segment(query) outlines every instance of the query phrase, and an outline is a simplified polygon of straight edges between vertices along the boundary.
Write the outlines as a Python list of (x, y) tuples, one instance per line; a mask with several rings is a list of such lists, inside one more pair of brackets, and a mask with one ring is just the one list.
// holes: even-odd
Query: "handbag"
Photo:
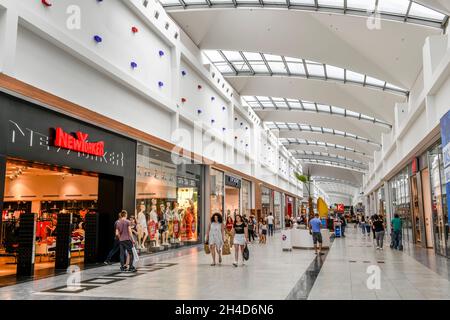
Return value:
[(224, 255), (229, 255), (231, 254), (231, 250), (230, 245), (228, 240), (227, 239), (224, 243), (222, 251), (223, 256)]
[(249, 251), (248, 246), (246, 245), (243, 252), (243, 257), (245, 261), (248, 261), (249, 259), (250, 254)]
[(204, 245), (204, 250), (206, 254), (210, 254), (211, 253), (210, 250), (208, 241), (206, 241)]
[(132, 249), (133, 257), (133, 266), (136, 267), (137, 263), (140, 259), (136, 248), (134, 245)]

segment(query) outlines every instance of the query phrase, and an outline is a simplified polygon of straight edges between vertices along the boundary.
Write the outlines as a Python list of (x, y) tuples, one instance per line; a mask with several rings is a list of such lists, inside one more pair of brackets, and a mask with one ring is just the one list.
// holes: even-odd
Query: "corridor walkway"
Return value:
[[(360, 230), (349, 228), (346, 234), (346, 238), (336, 240), (309, 295), (309, 299), (329, 299), (358, 300), (367, 299), (374, 300), (378, 299), (382, 300), (393, 299), (397, 300), (412, 299), (416, 300), (441, 299), (450, 299), (450, 282), (443, 271), (440, 275), (427, 267), (429, 260), (420, 262), (405, 252), (396, 251), (389, 248), (389, 241), (385, 242), (384, 251), (376, 251), (372, 238), (362, 235)], [(379, 289), (369, 289), (366, 282), (373, 272), (371, 266), (379, 266), (380, 274)], [(449, 266), (446, 262), (445, 269), (450, 270)], [(440, 258), (433, 255), (436, 261)], [(375, 285), (375, 282), (370, 282)]]
[[(200, 247), (178, 252), (148, 257), (140, 261), (141, 266), (137, 274), (118, 274), (118, 265), (108, 266), (81, 271), (79, 286), (66, 286), (71, 279), (68, 275), (53, 277), (6, 287), (0, 289), (0, 299), (171, 299), (224, 299), (235, 300), (334, 299), (450, 299), (450, 284), (444, 273), (438, 274), (406, 253), (392, 250), (387, 246), (383, 252), (374, 250), (372, 242), (350, 227), (345, 238), (335, 240), (329, 253), (318, 259), (312, 250), (295, 250), (283, 253), (279, 234), (269, 241), (267, 245), (252, 244), (250, 247), (251, 259), (244, 267), (233, 268), (231, 255), (226, 257), (222, 266), (210, 267), (210, 256), (205, 255)], [(368, 277), (367, 268), (373, 265), (380, 267), (380, 289), (369, 289), (366, 284)]]

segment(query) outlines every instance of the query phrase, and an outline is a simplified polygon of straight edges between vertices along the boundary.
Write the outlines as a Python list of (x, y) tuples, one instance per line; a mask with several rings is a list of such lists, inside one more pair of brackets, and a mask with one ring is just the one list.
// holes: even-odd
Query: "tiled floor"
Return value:
[[(346, 238), (336, 240), (309, 295), (309, 299), (341, 299), (350, 300), (379, 299), (384, 300), (399, 299), (450, 299), (450, 284), (444, 270), (446, 267), (439, 257), (431, 256), (425, 261), (421, 261), (420, 257), (414, 258), (411, 252), (402, 252), (389, 249), (389, 243), (385, 243), (384, 251), (377, 251), (373, 245), (373, 241), (354, 229), (349, 228)], [(433, 265), (437, 263), (430, 263), (432, 259), (439, 261), (440, 272), (438, 273), (427, 267), (427, 265)], [(377, 282), (372, 269), (379, 267), (379, 287), (376, 286)], [(374, 287), (368, 288), (367, 280)]]
[[(446, 275), (446, 261), (440, 259), (438, 264), (430, 256), (421, 263), (420, 254), (416, 254), (394, 251), (386, 247), (384, 251), (376, 251), (371, 241), (349, 228), (346, 239), (336, 239), (327, 255), (317, 258), (312, 250), (295, 250), (283, 253), (279, 234), (269, 240), (267, 245), (250, 245), (251, 259), (244, 267), (233, 268), (231, 255), (226, 257), (222, 266), (210, 267), (210, 256), (205, 255), (201, 248), (194, 248), (181, 251), (148, 257), (140, 261), (141, 267), (137, 275), (117, 273), (118, 265), (108, 266), (80, 271), (80, 285), (67, 287), (69, 275), (58, 276), (6, 287), (0, 289), (0, 299), (200, 299), (228, 299), (232, 300), (247, 299), (263, 300), (288, 299), (450, 299), (450, 284)], [(368, 289), (367, 281), (371, 275), (367, 273), (367, 267), (378, 266), (380, 271), (380, 288)], [(434, 271), (426, 265), (435, 266)]]

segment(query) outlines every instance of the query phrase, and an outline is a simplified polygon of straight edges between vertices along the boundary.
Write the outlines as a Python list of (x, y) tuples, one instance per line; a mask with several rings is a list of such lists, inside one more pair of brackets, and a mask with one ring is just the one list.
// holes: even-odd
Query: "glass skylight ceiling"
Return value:
[(238, 51), (210, 50), (203, 51), (210, 60), (224, 76), (252, 76), (256, 75), (277, 76), (285, 76), (300, 77), (309, 79), (330, 80), (360, 85), (407, 96), (409, 94), (408, 90), (396, 86), (385, 81), (337, 67), (324, 64), (308, 60), (269, 54)]
[(321, 113), (346, 117), (354, 118), (365, 121), (368, 121), (391, 129), (392, 125), (384, 121), (359, 113), (348, 110), (343, 108), (301, 100), (293, 99), (279, 98), (256, 96), (245, 96), (241, 98), (254, 110), (263, 110), (272, 109), (286, 111), (288, 110)]
[(346, 14), (365, 16), (372, 16), (375, 12), (380, 14), (381, 18), (386, 19), (419, 24), (430, 26), (438, 28), (443, 28), (448, 18), (445, 14), (429, 8), (411, 0), (334, 0), (241, 0), (158, 0), (163, 6), (169, 9), (172, 7), (177, 8), (192, 9), (204, 7), (215, 8), (240, 7), (270, 7), (309, 11), (319, 11)]
[(331, 177), (317, 176), (312, 176), (311, 178), (314, 182), (318, 182), (320, 183), (322, 182), (327, 183), (331, 183), (349, 185), (355, 187), (359, 187), (361, 186), (357, 184), (349, 181), (348, 180), (344, 180)]
[(367, 169), (367, 165), (363, 162), (348, 158), (339, 155), (326, 153), (324, 152), (311, 151), (295, 150), (291, 150), (292, 153), (297, 159), (299, 155), (302, 159), (317, 159), (328, 160), (331, 158), (335, 161), (341, 162), (348, 163), (352, 165), (358, 166), (364, 169)]
[(378, 143), (366, 138), (355, 135), (351, 133), (346, 132), (329, 128), (320, 127), (316, 126), (312, 126), (307, 124), (294, 123), (276, 122), (265, 122), (265, 124), (269, 129), (274, 130), (297, 130), (305, 132), (312, 132), (326, 134), (330, 134), (344, 137), (365, 142), (376, 146), (381, 148), (381, 144)]
[(367, 170), (356, 166), (350, 165), (349, 165), (335, 161), (330, 160), (314, 159), (306, 159), (296, 158), (302, 161), (304, 163), (316, 164), (320, 164), (329, 166), (333, 166), (348, 169), (365, 173)]
[[(348, 152), (352, 152), (359, 155), (366, 156), (367, 156), (367, 154), (363, 152), (344, 146), (325, 142), (308, 140), (304, 139), (288, 138), (281, 138), (279, 139), (282, 144), (286, 146), (293, 145), (299, 145), (314, 146), (328, 148), (332, 148), (338, 150), (346, 151)], [(290, 150), (292, 154), (293, 152), (294, 154), (295, 150)]]

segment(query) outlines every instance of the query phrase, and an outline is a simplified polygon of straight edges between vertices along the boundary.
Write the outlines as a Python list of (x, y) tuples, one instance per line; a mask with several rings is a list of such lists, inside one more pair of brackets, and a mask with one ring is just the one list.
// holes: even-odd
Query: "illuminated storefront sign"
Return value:
[(97, 156), (104, 156), (104, 141), (96, 142), (88, 142), (89, 135), (85, 133), (80, 132), (76, 132), (76, 138), (71, 134), (66, 132), (61, 128), (55, 128), (56, 133), (54, 143), (55, 146), (61, 148), (84, 153)]

